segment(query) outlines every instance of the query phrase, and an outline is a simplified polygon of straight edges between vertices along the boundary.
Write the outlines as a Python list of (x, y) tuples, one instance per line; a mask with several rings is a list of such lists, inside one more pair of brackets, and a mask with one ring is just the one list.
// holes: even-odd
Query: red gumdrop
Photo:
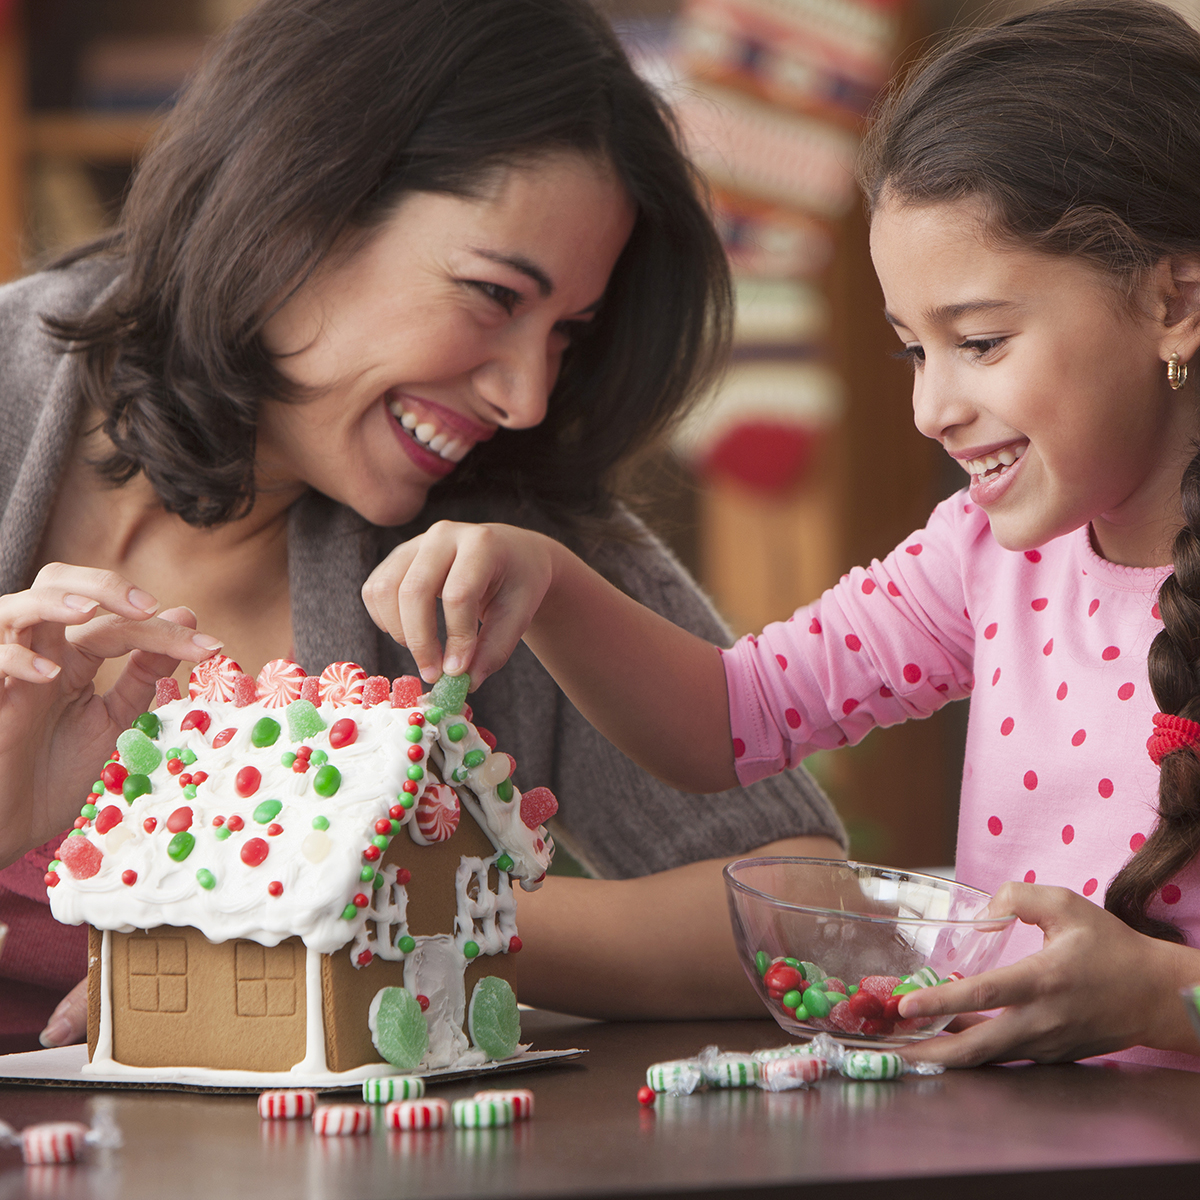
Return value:
[(890, 1019), (881, 1018), (877, 1019), (868, 1019), (863, 1021), (861, 1029), (862, 1033), (869, 1036), (887, 1036), (893, 1032), (895, 1022)]
[(340, 749), (353, 744), (356, 740), (358, 732), (356, 722), (351, 718), (346, 717), (335, 721), (329, 731), (329, 743), (332, 749)]
[(558, 802), (551, 791), (544, 787), (536, 787), (522, 794), (520, 805), (520, 816), (523, 823), (531, 830), (536, 829), (546, 821), (554, 816), (558, 810)]
[(243, 845), (240, 852), (241, 859), (248, 866), (255, 867), (262, 864), (267, 858), (269, 851), (269, 847), (266, 841), (260, 838), (251, 838)]
[(261, 772), (253, 766), (246, 766), (239, 770), (235, 778), (235, 789), (240, 797), (246, 798), (256, 793), (261, 783)]
[(840, 979), (831, 978), (824, 981), (821, 985), (821, 989), (827, 993), (837, 992), (845, 996), (847, 995), (846, 986)]
[(237, 731), (235, 727), (230, 727), (223, 730), (214, 736), (212, 743), (214, 748), (219, 748), (225, 746), (231, 740)]
[(102, 835), (123, 821), (123, 812), (117, 805), (109, 805), (100, 811), (95, 820), (96, 832)]
[(183, 806), (173, 811), (167, 819), (167, 829), (173, 833), (178, 833), (186, 830), (191, 827), (194, 818), (193, 811), (189, 806)]
[(510, 765), (509, 776), (511, 778), (515, 775), (516, 769), (516, 762), (514, 757), (510, 754), (505, 753), (505, 756), (508, 760)]
[(464, 702), (461, 715), (467, 722), (473, 722), (473, 708), (468, 704)]
[(234, 815), (229, 818), (226, 824), (229, 829), (233, 832), (239, 832), (244, 826), (244, 821), (240, 816)]
[(860, 991), (866, 991), (875, 995), (883, 1002), (887, 1000), (896, 986), (902, 981), (900, 977), (888, 976), (871, 976), (862, 979), (860, 985)]
[(497, 740), (494, 734), (489, 730), (483, 727), (477, 727), (477, 731), (480, 737), (487, 745), (490, 751), (494, 752), (496, 750)]
[(899, 1006), (902, 996), (897, 996), (893, 995), (888, 997), (883, 1004), (883, 1019), (891, 1021), (899, 1019)]
[(508, 947), (508, 953), (518, 953), (523, 947), (523, 943), (519, 936), (513, 935), (510, 939)]
[(858, 1020), (880, 1017), (883, 1012), (883, 1000), (873, 992), (861, 989), (847, 1001), (850, 1010)]
[(255, 677), (241, 673), (234, 679), (234, 704), (236, 708), (245, 708), (257, 700), (257, 683)]
[(73, 878), (81, 880), (91, 878), (99, 871), (103, 857), (102, 852), (85, 836), (69, 836), (60, 846), (57, 852), (57, 857), (66, 867)]
[(778, 991), (782, 994), (795, 989), (803, 990), (806, 985), (804, 977), (800, 971), (784, 962), (778, 962), (771, 965), (763, 976), (763, 982), (770, 992)]
[(428, 1010), (430, 1002), (427, 996), (419, 993), (416, 997), (417, 1001), (422, 1012), (424, 1012)]
[(837, 1028), (845, 1032), (857, 1033), (861, 1031), (863, 1019), (854, 1012), (852, 1001), (841, 1001), (833, 1006), (829, 1015), (829, 1021)]
[(128, 775), (127, 769), (118, 763), (112, 762), (106, 764), (101, 773), (101, 778), (107, 790), (115, 794), (122, 794), (122, 783)]
[(155, 700), (156, 706), (161, 706), (172, 701), (179, 700), (181, 696), (180, 688), (176, 680), (171, 677), (157, 679)]
[(404, 709), (414, 707), (422, 694), (423, 683), (417, 676), (405, 676), (397, 677), (393, 683), (391, 697), (391, 707)]
[(639, 1104), (646, 1107), (650, 1107), (654, 1105), (656, 1100), (656, 1094), (654, 1090), (646, 1084), (638, 1088), (637, 1097)]
[(310, 702), (315, 706), (320, 706), (320, 676), (307, 676), (301, 682), (300, 699)]
[(370, 676), (364, 683), (362, 698), (362, 707), (367, 708), (386, 703), (390, 700), (391, 687), (388, 678), (381, 676)]
[(206, 733), (211, 723), (211, 717), (205, 710), (190, 710), (184, 717), (180, 726), (181, 731), (196, 729), (202, 734)]

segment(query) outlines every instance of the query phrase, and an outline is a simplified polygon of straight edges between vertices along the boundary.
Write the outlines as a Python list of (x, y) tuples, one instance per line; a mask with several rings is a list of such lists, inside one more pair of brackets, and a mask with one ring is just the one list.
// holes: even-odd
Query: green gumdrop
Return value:
[(313, 783), (314, 791), (319, 795), (325, 797), (332, 797), (338, 790), (341, 783), (341, 774), (337, 767), (327, 764), (317, 770)]
[(122, 783), (122, 793), (127, 804), (131, 804), (139, 797), (151, 791), (151, 782), (145, 774), (129, 774)]
[(294, 742), (298, 742), (308, 737), (312, 737), (324, 730), (326, 725), (311, 702), (304, 700), (296, 700), (289, 704), (286, 709), (289, 737)]
[(164, 759), (161, 750), (155, 746), (142, 730), (137, 728), (124, 731), (117, 737), (117, 746), (120, 753), (122, 765), (132, 774), (150, 775)]
[(384, 1060), (402, 1071), (410, 1071), (418, 1066), (428, 1047), (429, 1035), (425, 1016), (416, 998), (403, 987), (385, 987), (377, 993), (369, 1008), (368, 1021), (373, 1043)]
[(251, 742), (253, 746), (260, 748), (270, 747), (275, 743), (281, 732), (281, 725), (271, 717), (263, 717), (254, 724), (251, 734)]
[(441, 709), (443, 713), (456, 714), (461, 713), (471, 684), (470, 676), (466, 674), (451, 676), (443, 674), (430, 690), (430, 699), (435, 706)]
[(811, 983), (819, 983), (827, 979), (826, 972), (816, 964), (808, 961), (802, 961), (800, 967), (807, 981)]
[(802, 1003), (810, 1016), (817, 1019), (822, 1019), (827, 1016), (832, 1009), (832, 1005), (825, 993), (817, 987), (809, 987), (803, 994)]
[(521, 1036), (520, 1017), (514, 992), (506, 981), (496, 976), (486, 976), (478, 981), (472, 994), (468, 1014), (468, 1028), (472, 1044), (485, 1053), (489, 1059), (500, 1060), (512, 1057), (517, 1052)]
[(761, 950), (755, 954), (755, 966), (757, 971), (760, 976), (764, 975), (771, 963), (770, 958), (765, 951)]
[(282, 807), (282, 802), (277, 799), (262, 801), (254, 810), (253, 818), (256, 823), (267, 824), (277, 816)]
[(154, 713), (146, 712), (136, 717), (132, 723), (132, 728), (139, 730), (149, 738), (154, 739), (160, 734), (161, 724), (159, 719)]
[(189, 856), (195, 846), (195, 838), (191, 833), (184, 831), (174, 835), (167, 847), (168, 857), (177, 862), (182, 862)]

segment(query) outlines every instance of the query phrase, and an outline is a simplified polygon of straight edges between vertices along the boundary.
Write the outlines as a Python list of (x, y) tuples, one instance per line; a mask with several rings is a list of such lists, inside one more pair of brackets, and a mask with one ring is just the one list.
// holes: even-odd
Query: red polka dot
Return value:
[(869, 595), (873, 593), (876, 589), (876, 585), (874, 581), (868, 578), (864, 580), (861, 586), (861, 589), (864, 594)]
[(1111, 797), (1114, 790), (1114, 786), (1111, 780), (1103, 777), (1098, 784), (1098, 791), (1101, 797), (1107, 799)]
[(1131, 836), (1129, 843), (1130, 850), (1136, 853), (1145, 842), (1146, 838), (1144, 834), (1138, 832)]
[(837, 744), (838, 747), (844, 746), (848, 743), (848, 739), (846, 736), (842, 736), (839, 740)]
[(1042, 649), (1043, 655), (1048, 656), (1053, 652), (1053, 638), (1051, 638)]
[(917, 664), (909, 663), (903, 667), (903, 676), (908, 683), (913, 684), (919, 682), (922, 677), (922, 670)]
[(1098, 880), (1094, 878), (1091, 878), (1083, 885), (1082, 892), (1085, 897), (1089, 897), (1096, 891), (1098, 884)]
[(1179, 902), (1181, 898), (1181, 891), (1179, 887), (1172, 883), (1168, 883), (1161, 889), (1161, 894), (1163, 902), (1168, 905), (1173, 905)]
[(1100, 603), (1098, 599), (1094, 599), (1089, 603), (1088, 616), (1093, 616), (1100, 606)]
[(975, 505), (968, 503), (965, 504), (963, 509), (964, 513), (969, 515), (975, 511)]
[(969, 612), (967, 608), (964, 607), (963, 611), (963, 615), (965, 619), (970, 620)]
[(1023, 778), (1023, 782), (1026, 789), (1031, 791), (1036, 789), (1038, 785), (1038, 779), (1036, 773), (1031, 770), (1026, 772)]
[(789, 727), (794, 729), (799, 727), (802, 722), (801, 716), (797, 710), (793, 708), (788, 708), (785, 713), (785, 718)]
[(1059, 701), (1065, 699), (1068, 693), (1068, 686), (1064, 680), (1060, 685), (1056, 692), (1056, 696)]
[(888, 593), (894, 597), (899, 597), (901, 594), (900, 590), (894, 582), (888, 581), (887, 588)]
[(845, 644), (850, 651), (855, 652), (861, 650), (861, 643), (858, 637), (852, 633), (845, 636)]
[(923, 547), (920, 543), (906, 546), (906, 552), (914, 556), (918, 556), (922, 551)]
[(1048, 604), (1048, 598), (1036, 598), (1031, 603), (1031, 608), (1035, 611), (1039, 612), (1044, 610)]
[(1064, 826), (1061, 832), (1061, 837), (1064, 844), (1069, 845), (1074, 841), (1075, 832), (1072, 825), (1069, 824)]
[(733, 747), (735, 758), (739, 758), (743, 756), (746, 748), (743, 740), (739, 738), (733, 738)]
[(889, 699), (893, 697), (893, 691), (885, 685), (882, 685), (879, 690), (879, 695), (885, 699)]
[(1003, 825), (999, 817), (994, 815), (988, 818), (987, 825), (990, 833), (994, 836), (998, 836), (1002, 833)]
[(788, 667), (788, 662), (785, 656), (776, 653), (776, 660), (781, 670), (786, 671)]
[(1080, 729), (1073, 734), (1071, 741), (1073, 746), (1077, 747), (1083, 744), (1086, 738), (1086, 730)]
[(1036, 871), (1032, 870), (1027, 871), (1024, 877), (1024, 882), (1032, 884), (1036, 882)]
[(1119, 699), (1123, 701), (1129, 700), (1135, 694), (1135, 685), (1131, 682), (1125, 682), (1118, 690), (1117, 694)]
[(822, 626), (817, 618), (813, 618), (809, 627), (809, 632), (814, 635), (822, 633)]
[(1013, 717), (1006, 717), (1001, 724), (1000, 729), (1002, 736), (1007, 736), (1012, 732), (1015, 723)]
[(992, 681), (992, 686), (995, 686), (998, 682), (1001, 676), (1001, 670), (998, 666), (993, 674)]
[(845, 715), (849, 715), (858, 707), (859, 701), (856, 699), (848, 699), (843, 703), (842, 710)]
[(1040, 562), (1042, 557), (1039, 551), (1035, 550), (1025, 551), (1025, 556), (1030, 562), (1035, 563)]
[(984, 632), (984, 637), (989, 640), (993, 639), (997, 632), (998, 627), (996, 623), (991, 623), (986, 628)]
[(1102, 653), (1102, 657), (1104, 661), (1114, 661), (1120, 654), (1120, 649), (1114, 646), (1108, 646)]
[(1161, 620), (1161, 616), (1159, 606), (1157, 602), (1155, 602), (1152, 607), (1151, 612), (1152, 617), (1156, 620)]

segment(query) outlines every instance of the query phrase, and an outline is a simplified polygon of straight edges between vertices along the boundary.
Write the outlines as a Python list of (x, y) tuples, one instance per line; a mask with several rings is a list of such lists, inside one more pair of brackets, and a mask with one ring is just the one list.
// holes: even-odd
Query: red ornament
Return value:
[(379, 847), (370, 844), (363, 852), (363, 857), (371, 862), (377, 861), (381, 855)]
[(396, 880), (397, 884), (401, 886), (407, 886), (411, 881), (411, 872), (406, 869), (402, 868), (398, 870)]
[(182, 719), (180, 727), (181, 731), (196, 729), (202, 734), (206, 733), (211, 723), (211, 717), (205, 710), (190, 710)]
[(235, 789), (240, 797), (247, 798), (257, 792), (261, 783), (261, 772), (253, 766), (246, 766), (239, 770), (235, 778)]
[(408, 724), (412, 726), (423, 726), (425, 723), (425, 716), (420, 712), (412, 712), (408, 719)]
[(244, 821), (240, 816), (234, 815), (228, 818), (227, 827), (233, 832), (239, 832), (244, 826)]
[(276, 880), (269, 883), (267, 889), (269, 894), (274, 897), (282, 895), (284, 889), (282, 882)]
[(357, 724), (352, 718), (341, 718), (332, 724), (329, 734), (329, 743), (332, 749), (340, 749), (352, 744), (357, 740)]
[(214, 737), (212, 742), (213, 748), (219, 748), (225, 746), (231, 740), (237, 731), (233, 726), (220, 731)]
[(117, 805), (109, 805), (99, 812), (95, 821), (96, 832), (102, 835), (123, 821), (123, 812)]
[(402, 820), (406, 811), (406, 809), (401, 805), (398, 804), (393, 806), (389, 810), (389, 815), (392, 820)]
[(419, 762), (424, 758), (425, 752), (421, 746), (417, 745), (412, 745), (408, 751), (408, 757), (414, 763)]
[(148, 817), (143, 822), (143, 830), (149, 835), (155, 831), (157, 824), (156, 818), (152, 817)]
[(354, 905), (359, 908), (364, 908), (368, 906), (369, 902), (368, 897), (362, 893), (354, 895), (353, 901)]
[(392, 831), (391, 821), (387, 818), (381, 818), (375, 822), (374, 828), (377, 835), (390, 835)]
[(167, 827), (170, 832), (177, 833), (184, 831), (191, 827), (194, 817), (193, 811), (190, 807), (184, 806), (173, 811), (167, 819)]
[(137, 872), (131, 869), (127, 869), (122, 874), (121, 878), (124, 885), (129, 886), (133, 886), (137, 881)]
[(176, 756), (167, 760), (167, 770), (172, 775), (177, 775), (182, 772), (184, 765), (183, 761)]
[(260, 838), (251, 838), (242, 847), (240, 854), (242, 860), (247, 866), (255, 867), (262, 864), (267, 858), (269, 851), (268, 843)]
[(101, 779), (109, 792), (115, 794), (121, 794), (123, 782), (128, 775), (127, 769), (115, 762), (108, 762), (101, 772)]
[(368, 948), (359, 954), (356, 961), (359, 966), (365, 966), (370, 964), (374, 956)]
[(273, 823), (267, 826), (267, 835), (273, 837), (277, 836), (283, 832), (283, 827), (277, 823)]
[(513, 954), (517, 953), (523, 948), (523, 944), (519, 936), (513, 935), (510, 939), (508, 949), (508, 953)]
[(656, 1098), (656, 1094), (654, 1090), (646, 1084), (638, 1089), (637, 1096), (639, 1104), (646, 1107), (651, 1107), (655, 1104)]
[(423, 1012), (427, 1011), (430, 1003), (428, 997), (422, 994), (418, 994), (416, 997), (418, 1003), (422, 1011)]

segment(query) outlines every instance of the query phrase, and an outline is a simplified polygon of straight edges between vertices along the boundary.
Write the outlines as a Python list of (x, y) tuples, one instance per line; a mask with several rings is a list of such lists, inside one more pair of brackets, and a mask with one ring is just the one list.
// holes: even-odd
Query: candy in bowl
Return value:
[(727, 865), (724, 874), (735, 940), (742, 964), (771, 1015), (788, 1033), (805, 1038), (824, 1031), (847, 1043), (896, 1045), (929, 1037), (945, 1028), (951, 1017), (901, 1019), (897, 1005), (907, 992), (982, 973), (996, 965), (1017, 918), (984, 915), (990, 897), (984, 892), (940, 877), (842, 860), (773, 857), (742, 859)]

